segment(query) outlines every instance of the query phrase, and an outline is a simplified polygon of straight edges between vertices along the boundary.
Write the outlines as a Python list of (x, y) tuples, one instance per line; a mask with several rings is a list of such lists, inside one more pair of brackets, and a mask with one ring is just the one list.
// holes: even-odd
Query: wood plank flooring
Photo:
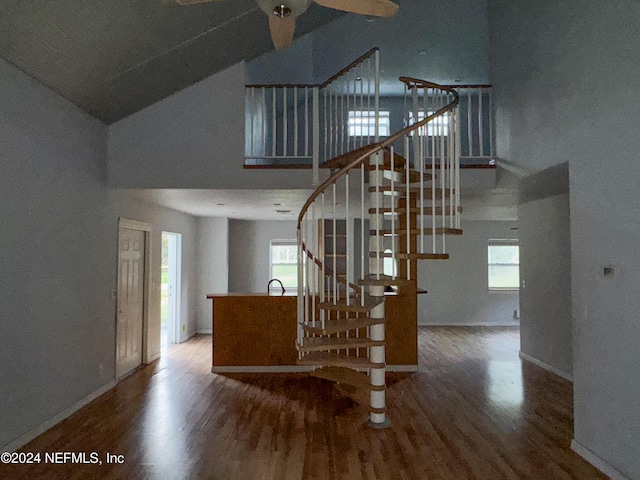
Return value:
[[(572, 384), (518, 358), (519, 333), (517, 328), (483, 328), (441, 327), (419, 329), (420, 372), (416, 374), (390, 374), (387, 391), (391, 429), (376, 432), (365, 425), (366, 410), (341, 394), (327, 381), (302, 374), (246, 374), (218, 375), (210, 373), (211, 336), (199, 336), (184, 344), (171, 347), (160, 361), (142, 368), (101, 397), (24, 447), (21, 452), (98, 452), (103, 465), (79, 464), (0, 465), (0, 479), (218, 479), (223, 480), (355, 479), (444, 479), (449, 480), (538, 479), (607, 479), (568, 448), (572, 437)], [(125, 464), (104, 464), (106, 452), (124, 455)]]

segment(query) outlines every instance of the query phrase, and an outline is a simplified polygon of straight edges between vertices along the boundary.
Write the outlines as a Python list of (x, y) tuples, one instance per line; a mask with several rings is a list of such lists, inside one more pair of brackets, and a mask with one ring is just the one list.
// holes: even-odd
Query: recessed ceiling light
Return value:
[(458, 83), (462, 81), (462, 79), (460, 78), (454, 78), (454, 82)]
[(427, 51), (425, 50), (421, 50), (418, 52), (418, 56), (419, 55), (423, 56), (427, 54)]
[(217, 203), (218, 206), (223, 206), (227, 204), (224, 203)]
[(280, 206), (283, 204), (279, 203), (273, 203), (274, 206)]
[(362, 81), (362, 77), (360, 76), (356, 76), (355, 81)]
[(375, 17), (367, 17), (366, 20), (367, 23), (375, 23), (376, 19)]

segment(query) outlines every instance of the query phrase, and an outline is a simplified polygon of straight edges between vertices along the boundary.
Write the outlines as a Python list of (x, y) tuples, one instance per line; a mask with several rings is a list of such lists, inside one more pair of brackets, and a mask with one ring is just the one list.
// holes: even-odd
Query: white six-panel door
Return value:
[(119, 239), (119, 257), (118, 280), (117, 311), (116, 374), (118, 378), (123, 376), (142, 364), (143, 352), (144, 281), (145, 269), (145, 231), (126, 228), (120, 228)]

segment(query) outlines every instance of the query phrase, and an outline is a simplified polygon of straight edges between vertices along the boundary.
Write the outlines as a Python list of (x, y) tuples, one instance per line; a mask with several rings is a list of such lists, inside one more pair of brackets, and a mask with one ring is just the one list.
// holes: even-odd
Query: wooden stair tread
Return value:
[(336, 169), (340, 169), (346, 166), (355, 160), (362, 155), (367, 153), (368, 151), (372, 151), (376, 149), (377, 145), (374, 144), (370, 145), (366, 145), (357, 149), (347, 152), (327, 161), (323, 162), (320, 166), (321, 168)]
[(384, 368), (385, 364), (371, 362), (367, 357), (357, 357), (325, 352), (311, 352), (306, 354), (300, 359), (298, 359), (297, 364), (301, 365), (324, 366), (338, 366), (356, 368)]
[(305, 337), (303, 341), (302, 345), (297, 344), (296, 347), (298, 351), (303, 352), (326, 351), (330, 350), (347, 349), (364, 348), (374, 346), (385, 346), (385, 341), (374, 341), (368, 338), (344, 337), (340, 338), (330, 337)]
[(316, 321), (316, 326), (303, 324), (302, 327), (306, 332), (323, 335), (327, 335), (337, 333), (368, 327), (370, 326), (384, 323), (385, 319), (373, 319), (369, 317), (362, 317), (358, 318), (350, 318), (325, 320), (325, 325), (323, 329), (320, 321)]
[(330, 302), (323, 302), (319, 304), (319, 308), (325, 310), (364, 313), (368, 312), (375, 307), (384, 301), (384, 297), (372, 297), (367, 295), (365, 298), (365, 303), (362, 307), (358, 298), (354, 298), (353, 302), (348, 305), (344, 302), (339, 302), (335, 304)]
[(369, 377), (365, 374), (346, 367), (325, 367), (312, 371), (310, 375), (320, 378), (342, 384), (357, 386), (368, 389), (370, 386), (370, 382)]
[(424, 254), (416, 253), (411, 253), (407, 254), (403, 252), (402, 254), (398, 254), (398, 258), (403, 259), (427, 260), (446, 260), (450, 259), (449, 254), (440, 254), (428, 253)]
[[(409, 187), (408, 191), (411, 196), (418, 196), (422, 190), (424, 193), (425, 197), (432, 196), (433, 189), (435, 193), (436, 198), (440, 196), (441, 197), (444, 191), (445, 196), (456, 192), (455, 190), (446, 188), (444, 189), (438, 187), (434, 189), (430, 187)], [(370, 186), (368, 190), (370, 193), (374, 193), (378, 191), (385, 194), (406, 195), (407, 189), (402, 185), (394, 185), (395, 189), (396, 190), (392, 191), (391, 185), (382, 185), (378, 187)]]
[(361, 405), (366, 406), (370, 404), (370, 391), (367, 389), (351, 385), (345, 384), (337, 384), (333, 387), (356, 402)]
[[(393, 286), (408, 285), (414, 282), (411, 280), (396, 278), (386, 275), (366, 275), (364, 279), (359, 279), (357, 284), (364, 286)], [(384, 258), (386, 254), (381, 256), (381, 258)]]
[[(396, 186), (406, 184), (406, 170), (402, 169), (394, 168), (393, 172), (390, 168), (382, 168), (383, 166), (379, 169), (384, 172), (382, 177), (389, 182), (393, 178), (394, 182)], [(409, 170), (409, 184), (417, 183), (421, 182), (420, 176), (420, 172), (413, 170)], [(423, 173), (423, 181), (430, 181), (433, 179), (433, 175), (430, 173)], [(383, 185), (390, 185), (390, 183), (386, 183)], [(373, 167), (369, 170), (375, 170)]]
[[(363, 146), (340, 155), (332, 159), (326, 161), (321, 164), (319, 168), (336, 169), (340, 169), (345, 167), (363, 155), (372, 152), (378, 148), (377, 143)], [(406, 159), (397, 153), (394, 152), (394, 169), (403, 169), (406, 162)], [(384, 155), (384, 161), (382, 167), (391, 168), (391, 157), (389, 148), (384, 148), (382, 151)], [(375, 166), (371, 166), (369, 160), (365, 159), (364, 164), (366, 169), (370, 170), (376, 167)]]
[[(408, 210), (404, 207), (401, 207), (392, 209), (388, 207), (378, 209), (380, 214), (381, 213), (385, 215), (400, 214), (406, 214)], [(443, 215), (443, 207), (426, 207), (421, 209), (425, 216), (438, 215)], [(419, 207), (413, 207), (409, 209), (409, 213), (414, 213), (418, 214), (422, 211)], [(445, 215), (450, 215), (452, 211), (451, 207), (445, 207), (444, 212)], [(368, 214), (376, 214), (377, 211), (375, 207), (369, 209)], [(462, 213), (464, 207), (460, 206), (456, 209), (460, 213)], [(455, 208), (453, 211), (455, 212)]]
[[(446, 260), (450, 259), (449, 254), (437, 253), (394, 253), (380, 253), (380, 258), (412, 259), (421, 260)], [(370, 258), (376, 258), (376, 253), (370, 253)]]
[[(462, 235), (464, 231), (460, 229), (448, 228), (436, 228), (435, 231), (430, 228), (424, 228), (423, 231), (425, 235), (431, 235), (435, 233), (437, 235)], [(391, 229), (382, 229), (378, 231), (380, 235), (388, 236), (393, 235), (407, 235), (407, 231), (410, 235), (418, 235), (423, 232), (419, 229), (415, 228), (410, 230), (404, 229), (396, 229), (393, 233)], [(376, 234), (376, 230), (371, 230), (370, 232), (371, 236)]]

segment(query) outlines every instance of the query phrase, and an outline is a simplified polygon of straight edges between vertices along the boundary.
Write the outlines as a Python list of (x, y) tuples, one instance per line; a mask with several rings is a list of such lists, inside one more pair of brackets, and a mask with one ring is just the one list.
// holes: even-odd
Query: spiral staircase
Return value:
[[(460, 169), (461, 121), (458, 109), (459, 96), (455, 89), (414, 78), (400, 77), (405, 92), (401, 99), (405, 124), (397, 132), (381, 132), (383, 124), (380, 107), (379, 51), (374, 48), (323, 84), (312, 86), (278, 86), (279, 90), (269, 94), (264, 87), (247, 91), (247, 104), (252, 106), (249, 128), (254, 139), (247, 142), (248, 157), (279, 157), (312, 161), (318, 179), (317, 167), (329, 169), (330, 173), (306, 201), (298, 217), (298, 329), (296, 347), (299, 355), (298, 364), (313, 367), (313, 375), (336, 382), (337, 389), (369, 408), (369, 424), (376, 429), (389, 426), (386, 407), (385, 294), (416, 282), (419, 260), (447, 260), (447, 237), (460, 235)], [(272, 132), (265, 128), (271, 118), (283, 117), (283, 124)]]

